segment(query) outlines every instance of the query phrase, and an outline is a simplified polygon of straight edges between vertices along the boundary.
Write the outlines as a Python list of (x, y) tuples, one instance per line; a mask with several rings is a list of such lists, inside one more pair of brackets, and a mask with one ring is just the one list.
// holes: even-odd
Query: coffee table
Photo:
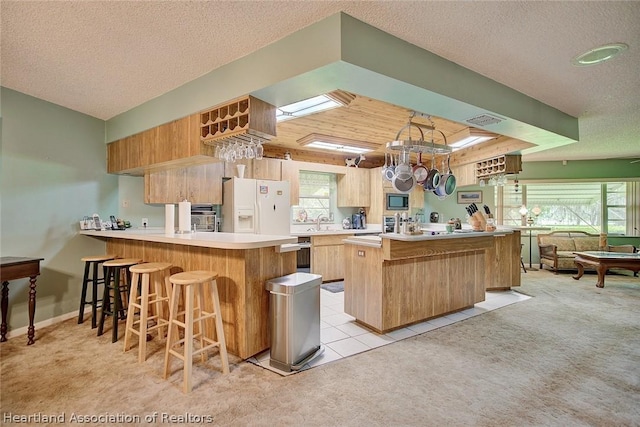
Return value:
[(611, 268), (617, 268), (629, 270), (636, 272), (640, 271), (640, 254), (599, 251), (588, 251), (584, 252), (575, 252), (576, 257), (574, 261), (578, 268), (578, 274), (572, 277), (577, 281), (584, 275), (584, 266), (586, 265), (594, 267), (598, 274), (598, 281), (595, 285), (600, 288), (604, 288), (604, 283), (606, 271)]

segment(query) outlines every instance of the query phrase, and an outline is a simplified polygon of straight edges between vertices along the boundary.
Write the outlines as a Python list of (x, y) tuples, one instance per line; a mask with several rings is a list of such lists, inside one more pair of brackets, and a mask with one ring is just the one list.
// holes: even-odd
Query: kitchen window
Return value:
[(292, 207), (292, 223), (296, 224), (305, 223), (314, 223), (318, 217), (323, 216), (331, 220), (333, 219), (332, 209), (332, 188), (334, 193), (337, 186), (335, 174), (309, 171), (299, 171), (299, 204)]

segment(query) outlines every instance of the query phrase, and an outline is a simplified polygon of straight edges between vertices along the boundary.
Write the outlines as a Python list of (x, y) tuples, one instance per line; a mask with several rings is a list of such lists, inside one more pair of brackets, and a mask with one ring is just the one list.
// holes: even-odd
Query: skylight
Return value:
[(320, 95), (315, 97), (300, 101), (284, 106), (277, 108), (276, 115), (276, 119), (278, 122), (305, 116), (314, 113), (342, 106), (341, 104), (324, 95)]

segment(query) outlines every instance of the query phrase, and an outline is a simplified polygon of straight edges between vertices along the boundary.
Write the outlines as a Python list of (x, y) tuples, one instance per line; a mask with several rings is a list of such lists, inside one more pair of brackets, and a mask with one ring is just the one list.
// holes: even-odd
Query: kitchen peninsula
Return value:
[(356, 236), (345, 239), (345, 279), (344, 310), (359, 322), (381, 333), (471, 307), (475, 304), (484, 300), (486, 290), (509, 289), (520, 284), (520, 232), (516, 230), (501, 230), (494, 232), (473, 232), (465, 233), (409, 235), (389, 233), (378, 236)]
[(266, 235), (200, 232), (184, 234), (166, 235), (162, 229), (152, 230), (100, 231), (80, 231), (80, 234), (106, 240), (107, 252), (123, 257), (140, 257), (146, 262), (171, 262), (176, 267), (183, 270), (210, 270), (218, 273), (217, 283), (220, 296), (225, 337), (228, 351), (244, 359), (248, 358), (270, 347), (268, 318), (269, 306), (268, 294), (265, 290), (265, 281), (296, 272), (296, 257), (295, 246), (286, 245), (298, 242), (296, 237)]

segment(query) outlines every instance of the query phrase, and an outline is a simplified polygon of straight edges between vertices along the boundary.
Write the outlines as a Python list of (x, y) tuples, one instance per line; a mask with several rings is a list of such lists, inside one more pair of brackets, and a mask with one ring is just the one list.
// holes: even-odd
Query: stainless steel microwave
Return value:
[(409, 210), (409, 194), (391, 193), (386, 193), (386, 210)]

